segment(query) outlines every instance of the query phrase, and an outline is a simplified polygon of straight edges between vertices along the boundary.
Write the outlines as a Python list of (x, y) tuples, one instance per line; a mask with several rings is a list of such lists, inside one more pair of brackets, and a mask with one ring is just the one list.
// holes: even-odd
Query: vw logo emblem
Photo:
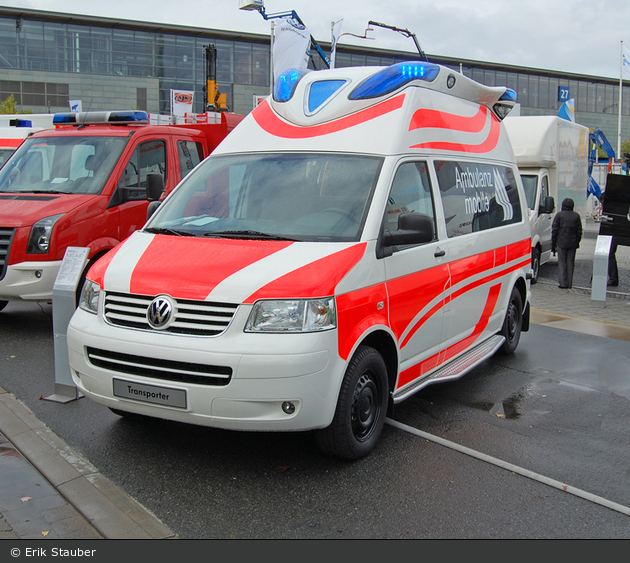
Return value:
[(167, 296), (158, 296), (152, 301), (147, 310), (147, 319), (150, 326), (156, 329), (163, 329), (167, 327), (171, 320), (174, 310), (173, 302)]

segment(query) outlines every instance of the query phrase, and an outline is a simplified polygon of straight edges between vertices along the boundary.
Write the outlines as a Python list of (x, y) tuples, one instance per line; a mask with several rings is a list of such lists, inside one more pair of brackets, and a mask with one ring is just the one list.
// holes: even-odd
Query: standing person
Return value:
[(574, 211), (574, 201), (570, 198), (565, 198), (562, 203), (562, 210), (555, 215), (552, 225), (552, 252), (558, 255), (559, 275), (559, 288), (564, 289), (571, 288), (575, 263), (575, 257), (582, 235), (582, 223), (580, 215)]

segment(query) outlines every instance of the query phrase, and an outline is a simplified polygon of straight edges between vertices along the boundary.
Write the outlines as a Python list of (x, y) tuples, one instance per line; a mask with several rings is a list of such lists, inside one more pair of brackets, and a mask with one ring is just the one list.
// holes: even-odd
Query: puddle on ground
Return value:
[(521, 414), (518, 409), (519, 402), (523, 398), (521, 394), (516, 394), (502, 402), (496, 403), (474, 403), (469, 406), (486, 411), (499, 418), (512, 419), (520, 418)]

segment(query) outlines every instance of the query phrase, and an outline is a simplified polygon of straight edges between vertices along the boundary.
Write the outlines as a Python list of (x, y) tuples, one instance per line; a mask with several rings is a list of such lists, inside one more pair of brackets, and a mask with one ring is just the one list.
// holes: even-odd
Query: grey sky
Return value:
[[(369, 20), (405, 29), (415, 34), (423, 50), (428, 54), (509, 64), (607, 77), (619, 79), (620, 71), (621, 41), (630, 50), (630, 1), (624, 0), (356, 0), (264, 0), (267, 14), (296, 11), (317, 41), (329, 42), (331, 38), (331, 22), (343, 19), (343, 31), (363, 36)], [(269, 34), (270, 22), (263, 19), (259, 13), (238, 10), (239, 0), (151, 0), (131, 2), (127, 0), (3, 0), (4, 6), (89, 15), (265, 34)], [(343, 35), (339, 44), (355, 44), (415, 52), (413, 40), (396, 32), (376, 27), (366, 41)]]

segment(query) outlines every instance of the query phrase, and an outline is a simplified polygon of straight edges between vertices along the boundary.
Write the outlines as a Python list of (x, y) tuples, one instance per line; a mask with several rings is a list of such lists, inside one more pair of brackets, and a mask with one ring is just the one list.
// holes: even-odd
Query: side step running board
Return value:
[(433, 371), (409, 385), (393, 393), (393, 397), (394, 403), (400, 402), (426, 386), (433, 383), (458, 379), (495, 353), (505, 341), (504, 337), (499, 335), (495, 335), (489, 339)]

